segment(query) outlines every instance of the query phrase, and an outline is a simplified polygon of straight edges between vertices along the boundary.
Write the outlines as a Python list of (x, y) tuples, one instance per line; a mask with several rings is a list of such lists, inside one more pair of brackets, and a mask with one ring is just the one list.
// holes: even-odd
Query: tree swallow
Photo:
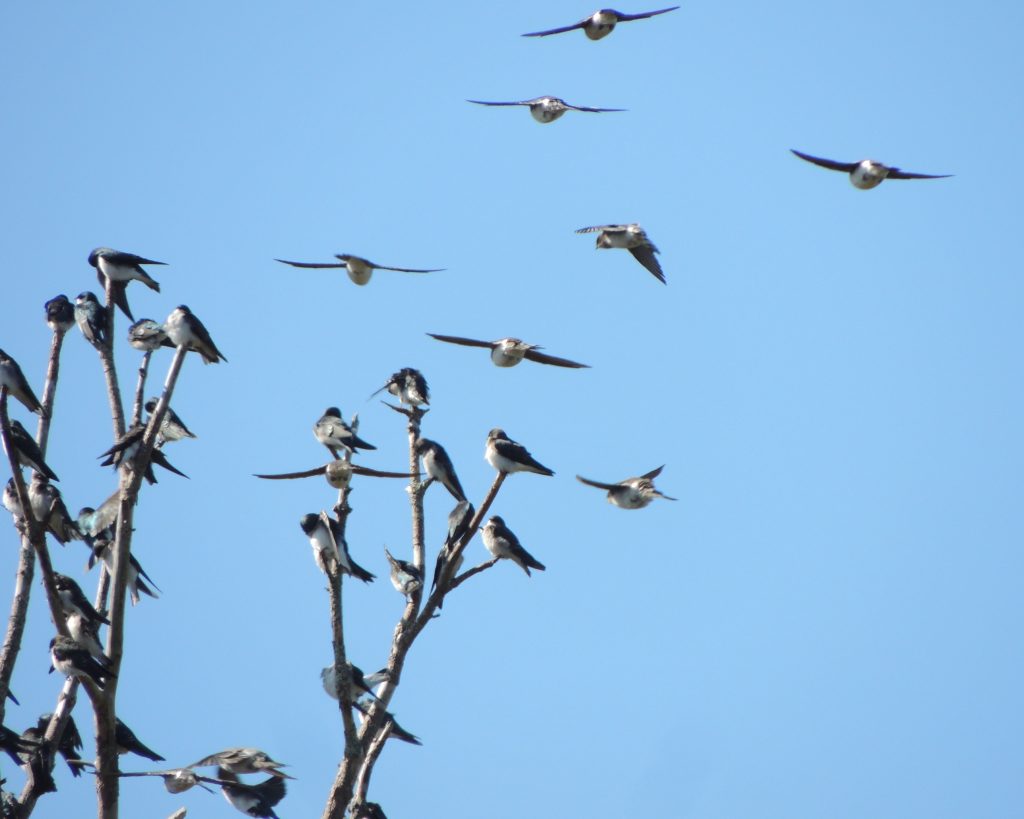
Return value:
[(601, 9), (595, 12), (590, 16), (574, 24), (547, 30), (523, 34), (524, 37), (541, 37), (581, 29), (588, 38), (595, 41), (601, 39), (610, 34), (618, 23), (644, 19), (676, 10), (680, 6), (675, 6), (658, 10), (633, 14), (628, 14), (611, 9)]
[(339, 407), (328, 407), (313, 428), (315, 438), (329, 450), (333, 458), (340, 459), (340, 453), (342, 449), (353, 452), (358, 449), (373, 450), (377, 448), (358, 437), (352, 427), (344, 422)]
[(559, 98), (547, 96), (521, 101), (494, 101), (466, 100), (472, 103), (490, 106), (528, 106), (532, 117), (540, 123), (549, 123), (556, 120), (569, 110), (585, 112), (621, 112), (627, 109), (597, 108), (571, 105)]
[(55, 586), (66, 614), (76, 612), (93, 623), (110, 625), (109, 620), (97, 611), (88, 600), (77, 583), (71, 577), (55, 572), (54, 577)]
[(343, 460), (335, 460), (323, 466), (319, 466), (312, 469), (289, 473), (269, 474), (256, 474), (255, 477), (272, 480), (295, 479), (319, 476), (324, 476), (329, 484), (335, 489), (342, 489), (348, 486), (353, 474), (374, 477), (399, 478), (410, 478), (415, 476), (411, 473), (405, 472), (388, 472), (375, 470), (353, 464)]
[[(134, 554), (129, 553), (129, 563), (127, 585), (133, 607), (140, 602), (140, 592), (155, 599), (159, 597), (159, 588), (141, 566)], [(93, 567), (97, 560), (102, 560), (108, 572), (113, 576), (113, 543), (111, 539), (104, 537), (94, 539), (88, 565), (89, 570)]]
[(168, 337), (175, 346), (179, 347), (183, 346), (192, 351), (198, 352), (203, 358), (204, 363), (217, 363), (221, 360), (227, 362), (226, 358), (220, 353), (202, 322), (184, 305), (179, 305), (168, 317), (165, 323), (165, 327)]
[(434, 272), (441, 272), (445, 269), (412, 269), (384, 266), (371, 262), (364, 258), (347, 254), (334, 254), (340, 263), (307, 263), (276, 259), (276, 261), (298, 268), (345, 268), (350, 279), (357, 285), (366, 285), (370, 280), (374, 270), (379, 269), (400, 272), (424, 274)]
[(172, 348), (176, 347), (168, 338), (164, 325), (148, 318), (144, 318), (137, 321), (128, 328), (128, 341), (133, 348), (145, 352), (153, 352), (162, 346)]
[[(198, 438), (195, 434), (190, 431), (175, 412), (168, 405), (156, 441), (156, 446), (161, 447), (167, 442), (173, 442), (188, 438)], [(155, 410), (158, 402), (156, 398), (151, 398), (143, 405), (150, 416)]]
[(391, 582), (395, 589), (408, 598), (414, 591), (422, 587), (423, 574), (414, 564), (407, 561), (394, 558), (385, 545), (384, 551), (391, 568), (390, 573)]
[[(73, 776), (77, 778), (81, 775), (81, 763), (81, 758), (78, 752), (83, 746), (83, 741), (72, 716), (68, 716), (63, 733), (57, 740), (55, 748), (65, 760)], [(31, 726), (24, 731), (20, 737), (24, 750), (28, 751), (37, 750), (44, 742), (45, 735), (53, 715), (47, 713), (40, 716), (35, 726)], [(30, 754), (24, 754), (22, 758), (26, 763)]]
[(4, 489), (2, 497), (2, 504), (12, 515), (16, 528), (25, 517), (24, 512), (17, 494), (14, 478), (12, 477), (7, 482)]
[(28, 494), (33, 515), (54, 537), (62, 546), (71, 540), (83, 539), (76, 523), (71, 517), (62, 499), (60, 491), (43, 476), (35, 472), (28, 487)]
[(85, 616), (76, 610), (65, 613), (65, 619), (71, 638), (80, 644), (104, 667), (109, 667), (111, 662), (99, 641), (98, 633), (99, 623)]
[[(432, 580), (431, 593), (435, 589), (456, 547), (468, 531), (471, 522), (476, 513), (475, 508), (472, 503), (467, 500), (462, 500), (450, 512), (448, 518), (448, 530), (445, 542), (439, 551), (436, 561)], [(464, 555), (460, 554), (457, 562), (451, 568), (449, 576), (455, 577), (464, 561)], [(443, 609), (443, 597), (438, 607)]]
[(67, 677), (79, 677), (91, 679), (99, 688), (103, 688), (108, 678), (117, 676), (113, 671), (100, 665), (91, 655), (87, 649), (77, 642), (68, 638), (59, 635), (50, 640), (50, 650), (52, 663), (51, 672), (55, 669)]
[(190, 768), (179, 768), (159, 771), (139, 772), (123, 772), (118, 775), (125, 777), (158, 776), (162, 778), (167, 791), (172, 794), (184, 793), (197, 785), (205, 790), (211, 790), (200, 782), (205, 781), (213, 781), (199, 776)]
[(523, 445), (509, 439), (503, 429), (495, 428), (489, 432), (485, 450), (485, 458), (497, 471), (506, 473), (523, 472), (531, 472), (547, 476), (555, 475), (553, 471), (539, 463)]
[(340, 523), (321, 511), (320, 515), (309, 513), (300, 518), (300, 526), (309, 539), (316, 563), (322, 572), (329, 575), (339, 569), (367, 583), (371, 582), (375, 579), (374, 575), (357, 564), (350, 556), (347, 545), (342, 533)]
[(416, 440), (413, 448), (416, 455), (422, 459), (424, 470), (431, 480), (436, 480), (442, 484), (457, 501), (464, 501), (466, 497), (451, 460), (444, 448), (439, 444), (431, 440), (421, 437)]
[[(357, 808), (353, 819), (388, 819), (380, 804), (375, 802), (364, 802)], [(393, 726), (391, 736), (395, 736), (395, 730), (398, 726), (392, 721)], [(418, 742), (415, 744), (423, 744)]]
[(76, 321), (83, 335), (89, 343), (96, 347), (104, 346), (107, 342), (107, 308), (98, 302), (96, 295), (90, 291), (86, 291), (79, 294), (76, 298), (74, 312)]
[(26, 466), (54, 481), (59, 480), (54, 472), (45, 462), (41, 451), (37, 443), (28, 433), (18, 420), (11, 419), (10, 424), (10, 439), (15, 458), (21, 465)]
[(92, 540), (102, 535), (111, 540), (114, 538), (114, 528), (119, 512), (120, 490), (115, 490), (101, 505), (97, 510), (91, 507), (84, 507), (80, 509), (77, 520), (78, 528), (86, 542), (91, 545)]
[(492, 516), (481, 530), (481, 535), (484, 545), (493, 557), (510, 559), (523, 569), (527, 575), (531, 575), (530, 568), (543, 571), (546, 567), (534, 558), (524, 549), (515, 535), (505, 524), (504, 520), (499, 516)]
[(791, 149), (791, 152), (801, 159), (828, 169), (848, 173), (852, 184), (858, 189), (865, 190), (876, 187), (886, 179), (925, 179), (948, 178), (953, 175), (935, 175), (905, 172), (896, 167), (888, 166), (874, 160), (866, 159), (856, 162), (841, 162), (813, 156)]
[(110, 248), (101, 247), (95, 249), (89, 254), (88, 263), (96, 269), (99, 283), (103, 286), (108, 278), (111, 282), (114, 301), (130, 320), (134, 320), (126, 299), (125, 290), (128, 282), (134, 279), (140, 281), (156, 292), (160, 292), (160, 285), (140, 266), (145, 264), (164, 265), (165, 263), (151, 260), (129, 253), (117, 251)]
[(426, 333), (432, 338), (449, 343), (490, 349), (492, 362), (499, 367), (505, 368), (514, 366), (525, 359), (545, 364), (568, 368), (590, 368), (588, 365), (538, 352), (542, 348), (537, 345), (530, 345), (519, 339), (509, 337), (490, 342), (454, 336)]
[[(415, 745), (422, 746), (422, 741), (410, 732), (401, 727), (397, 722), (392, 712), (384, 710), (385, 720), (391, 723), (391, 731), (389, 738), (400, 740)], [(370, 707), (361, 701), (353, 700), (353, 704), (356, 709), (360, 711), (364, 716), (368, 716)]]
[(614, 484), (603, 483), (576, 476), (579, 481), (587, 485), (606, 490), (608, 502), (625, 509), (638, 509), (646, 507), (657, 497), (674, 501), (678, 499), (663, 494), (654, 487), (653, 479), (660, 475), (663, 465), (639, 477), (629, 478)]
[[(386, 667), (366, 676), (359, 667), (349, 663), (352, 685), (349, 698), (355, 703), (361, 695), (368, 694), (372, 699), (377, 700), (374, 688), (390, 679), (390, 674)], [(321, 678), (324, 690), (333, 699), (339, 699), (339, 692), (338, 679), (334, 666), (330, 665), (322, 669)]]
[(398, 399), (401, 403), (416, 407), (424, 404), (429, 405), (429, 391), (426, 380), (418, 370), (411, 368), (403, 368), (392, 375), (386, 383), (372, 394), (371, 398), (382, 391), (386, 390)]
[(221, 783), (222, 793), (230, 804), (245, 815), (262, 819), (279, 819), (273, 808), (285, 797), (286, 787), (284, 780), (273, 776), (256, 785), (242, 784), (231, 771), (221, 767), (217, 772)]
[(17, 399), (31, 412), (44, 415), (43, 407), (31, 388), (20, 367), (16, 361), (0, 349), (0, 387), (7, 387), (9, 393)]
[[(124, 464), (128, 464), (131, 468), (135, 468), (134, 460), (139, 450), (145, 433), (145, 427), (141, 425), (134, 425), (121, 436), (117, 440), (113, 446), (97, 457), (106, 458), (100, 465), (119, 467)], [(151, 457), (144, 474), (147, 481), (151, 484), (157, 483), (152, 466), (156, 464), (182, 477), (189, 477), (169, 463), (161, 450), (154, 448), (151, 453)]]
[(654, 254), (660, 252), (649, 239), (645, 231), (636, 222), (628, 225), (606, 225), (585, 227), (574, 231), (578, 234), (598, 232), (596, 243), (597, 249), (616, 248), (626, 248), (648, 271), (664, 284), (667, 283), (660, 264)]
[(267, 753), (259, 749), (253, 748), (234, 747), (215, 753), (187, 766), (189, 768), (195, 768), (215, 765), (234, 774), (252, 774), (267, 773), (276, 778), (293, 778), (278, 769), (288, 765), (273, 760)]
[(31, 736), (19, 736), (16, 732), (0, 724), (0, 749), (7, 753), (15, 765), (21, 766), (23, 760), (20, 755), (29, 753), (37, 748), (40, 740)]
[(51, 330), (56, 333), (66, 333), (75, 323), (74, 307), (65, 294), (61, 294), (45, 302), (46, 321)]
[(115, 727), (115, 740), (119, 754), (132, 753), (154, 761), (165, 761), (165, 758), (153, 751), (140, 741), (134, 733), (121, 719), (117, 717)]

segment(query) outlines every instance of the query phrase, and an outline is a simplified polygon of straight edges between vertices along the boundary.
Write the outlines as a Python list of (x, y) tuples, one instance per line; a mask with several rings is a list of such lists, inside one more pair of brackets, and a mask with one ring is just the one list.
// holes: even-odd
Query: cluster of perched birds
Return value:
[[(127, 332), (130, 346), (148, 355), (164, 346), (198, 352), (205, 364), (226, 361), (202, 322), (184, 304), (174, 309), (163, 323), (147, 318), (135, 320), (127, 299), (127, 285), (135, 280), (159, 293), (160, 285), (144, 268), (165, 263), (101, 246), (90, 253), (87, 260), (112, 296), (105, 306), (91, 290), (80, 293), (73, 303), (63, 294), (45, 303), (46, 322), (55, 333), (64, 333), (77, 324), (84, 338), (97, 349), (111, 346), (109, 311), (119, 309), (133, 322)], [(45, 461), (41, 447), (18, 420), (11, 419), (9, 439), (14, 459), (34, 472), (28, 485), (29, 511), (23, 508), (13, 476), (6, 484), (1, 501), (23, 532), (28, 511), (60, 545), (79, 539), (89, 547), (88, 568), (102, 561), (110, 571), (119, 495), (116, 491), (97, 508), (84, 507), (72, 518), (55, 483), (60, 479)], [(252, 817), (277, 817), (273, 809), (284, 797), (287, 776), (267, 753), (255, 748), (230, 748), (181, 768), (120, 774), (127, 777), (159, 776), (171, 794), (215, 784), (234, 807)], [(55, 582), (70, 638), (58, 635), (50, 642), (51, 671), (88, 679), (101, 689), (115, 673), (99, 639), (99, 628), (110, 623), (71, 577), (57, 573)], [(451, 458), (440, 443), (420, 436), (413, 447), (429, 484), (440, 483), (456, 502), (448, 517), (448, 531), (435, 561), (431, 590), (448, 588), (459, 572), (464, 558), (456, 547), (466, 538), (476, 511), (462, 487)], [(329, 451), (332, 461), (312, 469), (256, 477), (285, 480), (322, 475), (335, 490), (347, 487), (353, 476), (407, 479), (419, 476), (404, 471), (386, 472), (351, 463), (354, 454), (377, 448), (359, 436), (357, 418), (347, 423), (337, 407), (328, 407), (312, 427), (315, 438)], [(27, 770), (42, 793), (55, 789), (51, 773), (53, 752), (61, 753), (75, 777), (91, 766), (77, 755), (83, 741), (72, 719), (54, 749), (43, 740), (51, 715), (47, 714), (20, 734), (0, 725), (0, 748)], [(298, 524), (311, 544), (316, 565), (326, 574), (344, 573), (369, 584), (376, 576), (352, 559), (339, 516), (323, 510), (302, 515)], [(430, 338), (449, 344), (487, 349), (494, 366), (510, 368), (525, 360), (571, 370), (590, 366), (543, 352), (541, 347), (510, 336), (492, 341), (428, 332)], [(639, 223), (588, 226), (575, 232), (596, 234), (597, 249), (624, 248), (661, 283), (667, 283), (655, 246)], [(887, 179), (932, 179), (947, 176), (909, 172), (868, 159), (846, 163), (791, 150), (801, 160), (847, 174), (857, 189), (872, 189)], [(658, 497), (674, 501), (654, 487), (663, 465), (641, 475), (610, 483), (577, 476), (581, 483), (605, 491), (608, 502), (627, 510), (643, 509)], [(494, 515), (481, 527), (481, 540), (495, 562), (509, 559), (528, 575), (547, 568), (528, 552), (501, 516)], [(484, 456), (498, 473), (555, 474), (498, 427), (488, 433)], [(594, 42), (608, 36), (618, 24), (657, 17), (679, 9), (675, 6), (631, 14), (603, 8), (576, 23), (521, 35), (525, 37), (545, 37), (578, 30)], [(356, 285), (367, 285), (375, 269), (427, 275), (442, 269), (386, 266), (352, 254), (337, 254), (333, 262), (276, 261), (301, 269), (344, 269)], [(552, 95), (517, 101), (468, 100), (483, 106), (525, 106), (539, 123), (552, 123), (569, 111), (600, 113), (625, 109), (576, 106)], [(396, 371), (377, 392), (386, 391), (414, 412), (429, 405), (428, 382), (415, 368)], [(168, 407), (144, 477), (156, 483), (153, 464), (187, 478), (166, 459), (165, 444), (196, 437), (174, 411)], [(0, 385), (32, 414), (46, 412), (16, 361), (0, 349)], [(147, 427), (139, 420), (102, 453), (103, 465), (133, 467)], [(364, 717), (377, 696), (374, 689), (389, 679), (386, 668), (369, 675), (350, 663), (351, 690), (347, 697)], [(424, 570), (384, 548), (392, 585), (407, 598), (424, 585)], [(134, 605), (145, 595), (156, 597), (159, 589), (132, 554), (128, 588)], [(119, 751), (163, 762), (118, 718), (116, 737)], [(336, 670), (332, 664), (321, 671), (324, 690), (333, 699), (341, 698)], [(394, 738), (417, 745), (421, 740), (398, 725), (392, 713), (384, 712)], [(256, 785), (239, 781), (239, 775), (270, 774)], [(215, 766), (216, 776), (200, 776), (194, 769)], [(369, 803), (366, 815), (384, 817), (380, 807)], [(144, 403), (150, 416), (156, 411), (157, 399)]]

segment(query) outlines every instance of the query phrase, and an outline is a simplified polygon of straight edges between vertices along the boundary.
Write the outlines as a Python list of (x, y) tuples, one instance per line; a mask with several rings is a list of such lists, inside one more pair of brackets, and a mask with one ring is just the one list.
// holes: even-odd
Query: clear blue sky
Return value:
[[(7, 237), (0, 341), (40, 390), (49, 340), (41, 305), (53, 295), (97, 288), (86, 254), (101, 244), (160, 259), (161, 294), (130, 286), (134, 313), (159, 319), (184, 302), (204, 321), (230, 363), (208, 368), (189, 357), (173, 405), (199, 437), (167, 451), (191, 481), (164, 474), (139, 503), (135, 554), (165, 593), (130, 610), (118, 712), (142, 739), (177, 765), (232, 745), (258, 745), (293, 767), (282, 818), (319, 815), (342, 750), (341, 720), (317, 676), (331, 658), (327, 595), (297, 520), (334, 502), (324, 482), (260, 483), (250, 473), (307, 468), (325, 460), (309, 429), (328, 404), (361, 414), (360, 434), (380, 448), (361, 463), (388, 470), (406, 464), (403, 419), (366, 397), (403, 365), (422, 369), (434, 397), (423, 431), (446, 446), (471, 497), (480, 500), (494, 473), (482, 458), (486, 431), (500, 425), (558, 474), (512, 476), (494, 508), (549, 570), (531, 577), (504, 563), (458, 590), (415, 648), (392, 708), (425, 745), (387, 748), (370, 791), (391, 817), (599, 817), (999, 819), (1023, 815), (1022, 461), (1020, 140), (1023, 12), (1016, 2), (694, 3), (591, 43), (578, 32), (534, 41), (518, 34), (576, 21), (593, 9), (567, 0), (512, 4), (173, 3), (23, 4), (3, 8), (0, 222)], [(402, 602), (387, 581), (383, 547), (408, 552), (408, 504), (400, 482), (359, 482), (349, 546), (380, 581), (348, 585), (348, 647), (365, 670), (382, 666)], [(98, 504), (116, 483), (94, 458), (111, 444), (98, 358), (76, 331), (68, 337), (49, 457), (70, 508)], [(45, 674), (52, 625), (37, 593), (6, 721), (19, 730), (52, 708), (61, 680)], [(425, 331), (492, 339), (515, 334), (594, 369), (493, 368), (483, 351), (438, 344)], [(794, 159), (789, 148), (842, 160), (872, 159), (950, 178), (855, 190), (844, 177)], [(582, 225), (639, 220), (659, 247), (669, 286), (661, 286), (624, 251), (596, 251)], [(165, 816), (180, 804), (202, 817), (238, 815), (216, 794), (167, 795), (157, 780), (123, 782), (123, 815)], [(681, 500), (627, 513), (572, 478), (621, 479), (666, 463), (659, 487)], [(272, 259), (322, 260), (347, 251), (393, 266), (448, 268), (429, 277), (380, 272), (362, 289), (335, 271), (294, 271)], [(465, 99), (514, 100), (546, 94), (628, 113), (577, 114), (540, 126), (523, 110), (473, 107)], [(39, 805), (41, 817), (89, 815), (95, 793), (57, 768), (59, 793)], [(56, 567), (94, 588), (80, 543), (53, 549)], [(438, 486), (427, 495), (429, 542), (439, 546), (451, 501)], [(138, 364), (119, 315), (117, 355), (126, 389)], [(17, 540), (8, 528), (0, 575), (10, 585)]]

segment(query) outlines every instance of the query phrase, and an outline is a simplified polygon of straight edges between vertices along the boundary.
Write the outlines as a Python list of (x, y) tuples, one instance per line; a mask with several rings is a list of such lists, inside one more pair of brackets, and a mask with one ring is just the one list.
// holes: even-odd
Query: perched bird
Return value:
[[(82, 760), (78, 752), (83, 748), (83, 741), (73, 717), (69, 715), (66, 720), (63, 732), (57, 739), (56, 749), (64, 759), (73, 776), (77, 778), (81, 776), (82, 766), (79, 764)], [(46, 732), (53, 717), (53, 713), (47, 713), (40, 716), (35, 726), (29, 728), (22, 734), (22, 738), (33, 742), (37, 745), (43, 742)]]
[(440, 444), (420, 436), (415, 442), (413, 448), (416, 455), (422, 459), (423, 467), (430, 480), (435, 480), (442, 484), (457, 501), (464, 501), (466, 497), (451, 460), (444, 448)]
[(90, 291), (84, 291), (76, 297), (74, 312), (76, 322), (83, 335), (89, 343), (97, 347), (105, 345), (108, 341), (107, 337), (108, 323), (107, 308), (99, 302), (95, 294)]
[(102, 536), (112, 540), (114, 536), (114, 528), (119, 513), (120, 497), (120, 490), (115, 490), (101, 505), (97, 510), (91, 507), (82, 507), (79, 512), (77, 520), (77, 526), (83, 537), (91, 546), (94, 539)]
[(70, 515), (59, 491), (47, 478), (37, 472), (33, 476), (28, 487), (28, 495), (33, 515), (54, 537), (58, 542), (64, 545), (71, 540), (83, 539), (76, 522)]
[(663, 494), (654, 487), (653, 479), (660, 475), (663, 465), (639, 477), (629, 478), (614, 484), (597, 482), (577, 475), (577, 480), (587, 485), (606, 490), (608, 502), (625, 509), (638, 509), (646, 507), (657, 497), (675, 501), (677, 499)]
[(370, 280), (374, 270), (379, 269), (400, 272), (424, 274), (434, 272), (441, 272), (445, 269), (413, 269), (385, 266), (374, 263), (364, 258), (348, 254), (334, 254), (340, 262), (334, 263), (307, 263), (276, 259), (276, 261), (298, 268), (345, 268), (350, 279), (357, 285), (366, 285)]
[(44, 303), (44, 307), (46, 314), (46, 321), (51, 330), (56, 333), (66, 333), (75, 323), (74, 307), (65, 294), (60, 294)]
[(510, 559), (523, 569), (529, 577), (531, 568), (543, 571), (546, 567), (534, 558), (524, 549), (515, 535), (505, 524), (504, 520), (499, 516), (492, 516), (481, 530), (481, 535), (484, 545), (493, 557)]
[(255, 785), (244, 784), (238, 781), (237, 776), (228, 769), (218, 768), (218, 776), (221, 781), (222, 793), (230, 804), (245, 815), (265, 819), (280, 819), (273, 809), (286, 795), (286, 786), (284, 780), (273, 776)]
[[(352, 819), (388, 819), (379, 803), (373, 802), (364, 802), (355, 808), (355, 813)], [(392, 736), (394, 736), (394, 731), (395, 723), (393, 723)], [(414, 744), (423, 744), (418, 742)]]
[(525, 359), (545, 364), (568, 368), (590, 368), (587, 365), (538, 352), (542, 348), (537, 345), (530, 345), (517, 338), (509, 337), (490, 342), (455, 336), (427, 333), (428, 336), (440, 341), (456, 344), (490, 349), (492, 362), (499, 367), (505, 368), (514, 366)]
[(547, 476), (555, 475), (553, 471), (539, 463), (523, 445), (509, 439), (503, 429), (495, 428), (489, 432), (485, 450), (485, 458), (497, 471), (506, 473), (523, 472), (531, 472)]
[[(189, 438), (198, 438), (195, 434), (191, 432), (177, 414), (168, 406), (163, 418), (156, 441), (156, 446), (161, 447), (168, 442), (173, 442)], [(156, 408), (158, 402), (156, 398), (151, 398), (145, 403), (144, 407), (148, 414), (152, 415)]]
[(12, 515), (16, 526), (25, 519), (24, 511), (18, 497), (14, 477), (7, 479), (2, 496), (2, 504)]
[(187, 766), (189, 768), (195, 768), (215, 765), (234, 774), (252, 774), (267, 773), (276, 778), (292, 778), (279, 769), (288, 765), (273, 760), (266, 752), (256, 748), (234, 747), (207, 756), (198, 761)]
[[(55, 750), (51, 744), (44, 741), (45, 726), (41, 732), (35, 725), (23, 731), (20, 739), (24, 747), (19, 756), (22, 762), (22, 767), (27, 773), (32, 792), (39, 794), (44, 794), (56, 791), (56, 786), (52, 776), (52, 772)], [(21, 815), (19, 809), (13, 816)]]
[(130, 326), (128, 332), (128, 341), (133, 348), (145, 352), (153, 352), (162, 346), (172, 348), (176, 347), (168, 337), (164, 325), (148, 318), (144, 318), (137, 321)]
[(0, 388), (6, 387), (9, 393), (23, 404), (29, 411), (43, 416), (45, 413), (41, 403), (32, 390), (18, 363), (0, 348)]
[(303, 516), (300, 520), (300, 527), (307, 536), (313, 549), (314, 558), (321, 571), (329, 575), (339, 569), (367, 583), (374, 580), (375, 576), (354, 562), (350, 554), (339, 522), (331, 518), (324, 510), (319, 515), (311, 513)]
[(12, 419), (10, 423), (10, 439), (15, 458), (21, 465), (26, 466), (54, 481), (59, 480), (55, 473), (45, 462), (40, 448), (34, 438), (32, 438), (19, 421)]
[[(474, 505), (466, 499), (458, 503), (450, 512), (448, 518), (448, 530), (445, 542), (439, 552), (436, 561), (432, 581), (431, 592), (433, 592), (451, 560), (456, 548), (468, 531), (473, 518), (476, 514)], [(464, 556), (460, 554), (456, 563), (450, 567), (449, 576), (454, 577), (458, 572), (464, 560)], [(439, 608), (443, 608), (443, 598), (439, 604)]]
[(426, 380), (418, 370), (411, 368), (403, 368), (392, 375), (384, 385), (372, 394), (370, 398), (385, 390), (398, 399), (401, 403), (416, 407), (424, 404), (429, 405), (429, 391)]
[(140, 741), (134, 733), (121, 719), (117, 717), (115, 727), (115, 740), (119, 754), (132, 753), (154, 761), (165, 761), (165, 758), (153, 751)]
[(415, 477), (412, 473), (379, 471), (356, 465), (343, 460), (335, 460), (325, 465), (316, 467), (312, 469), (289, 473), (269, 474), (254, 474), (257, 478), (274, 480), (295, 479), (319, 476), (324, 476), (329, 484), (335, 489), (343, 489), (349, 485), (352, 475), (360, 475), (372, 477), (403, 478)]
[(129, 281), (138, 280), (154, 291), (159, 292), (161, 286), (140, 266), (146, 264), (165, 265), (165, 263), (151, 260), (129, 253), (119, 251), (104, 247), (93, 249), (88, 257), (88, 263), (96, 269), (98, 282), (104, 286), (106, 279), (111, 282), (114, 301), (129, 319), (134, 320), (126, 299), (125, 291)]
[[(352, 686), (350, 690), (350, 699), (355, 703), (361, 695), (368, 694), (372, 699), (377, 699), (374, 688), (390, 679), (390, 674), (386, 667), (366, 676), (357, 666), (349, 663), (349, 667), (352, 679)], [(326, 693), (333, 699), (339, 699), (339, 690), (338, 676), (333, 665), (322, 668), (321, 675), (322, 684)]]
[(676, 10), (680, 6), (674, 6), (657, 10), (632, 14), (628, 14), (612, 9), (601, 9), (595, 12), (590, 16), (574, 24), (547, 30), (528, 33), (520, 35), (526, 37), (541, 37), (581, 29), (589, 39), (595, 41), (601, 39), (610, 34), (618, 23), (644, 19)]
[[(135, 458), (138, 453), (142, 443), (146, 428), (141, 425), (134, 425), (118, 438), (114, 445), (97, 457), (106, 458), (100, 465), (119, 467), (126, 464), (135, 469)], [(186, 474), (174, 467), (167, 459), (161, 450), (153, 448), (150, 457), (150, 461), (146, 464), (144, 476), (151, 485), (157, 482), (153, 469), (153, 463), (180, 476), (188, 478)]]
[(585, 227), (574, 231), (578, 234), (597, 232), (596, 246), (598, 249), (619, 248), (627, 249), (648, 271), (664, 284), (667, 283), (659, 261), (654, 254), (660, 252), (649, 239), (645, 231), (636, 223), (625, 225), (606, 225)]
[[(384, 710), (385, 719), (391, 724), (391, 732), (388, 738), (394, 738), (412, 744), (422, 746), (422, 741), (410, 732), (400, 726), (391, 712)], [(365, 716), (368, 716), (371, 707), (364, 702), (353, 699), (353, 706)]]
[(856, 162), (843, 162), (812, 156), (791, 148), (793, 154), (806, 161), (831, 170), (841, 171), (849, 174), (851, 183), (858, 189), (866, 190), (876, 187), (886, 179), (925, 179), (948, 178), (952, 175), (935, 175), (905, 172), (896, 167), (888, 166), (874, 160), (866, 159)]
[(423, 574), (414, 564), (407, 561), (394, 558), (385, 546), (384, 551), (391, 568), (390, 573), (391, 582), (395, 589), (408, 598), (414, 591), (422, 587)]
[[(159, 588), (143, 568), (135, 556), (129, 552), (129, 561), (127, 585), (133, 607), (141, 601), (140, 593), (145, 594), (155, 599), (159, 597)], [(89, 570), (101, 559), (111, 576), (114, 570), (113, 559), (113, 540), (104, 536), (94, 539), (88, 565)]]
[(570, 105), (558, 97), (544, 96), (528, 100), (518, 101), (494, 101), (466, 100), (472, 103), (490, 106), (528, 106), (532, 117), (540, 123), (549, 123), (555, 121), (570, 110), (585, 112), (621, 112), (627, 109), (599, 108)]
[(65, 613), (65, 618), (71, 638), (82, 645), (101, 665), (108, 667), (112, 664), (104, 650), (98, 636), (99, 622), (91, 619), (75, 610)]
[(358, 436), (351, 426), (344, 421), (339, 407), (328, 407), (312, 429), (317, 440), (329, 450), (333, 458), (339, 459), (343, 449), (353, 453), (358, 449), (376, 450), (375, 446), (366, 442)]
[(185, 347), (189, 350), (197, 352), (203, 357), (204, 363), (217, 363), (221, 360), (227, 362), (226, 358), (220, 353), (202, 322), (184, 305), (179, 305), (168, 317), (164, 325), (169, 339), (177, 347)]
[(53, 576), (56, 589), (66, 615), (76, 612), (92, 623), (110, 625), (109, 620), (95, 609), (86, 597), (77, 583), (71, 577), (55, 572)]
[(109, 678), (118, 676), (112, 671), (100, 665), (91, 655), (87, 649), (79, 643), (69, 638), (59, 635), (50, 640), (50, 649), (52, 665), (50, 671), (57, 670), (67, 677), (78, 677), (91, 679), (101, 690)]

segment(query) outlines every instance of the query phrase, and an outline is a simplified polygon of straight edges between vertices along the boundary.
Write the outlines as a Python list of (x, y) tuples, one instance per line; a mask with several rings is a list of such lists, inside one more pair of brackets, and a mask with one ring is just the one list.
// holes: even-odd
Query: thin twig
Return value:
[(141, 418), (144, 402), (144, 394), (149, 365), (152, 355), (152, 350), (147, 350), (144, 354), (138, 371), (139, 377), (136, 390), (133, 408), (131, 425), (134, 426), (141, 423)]

